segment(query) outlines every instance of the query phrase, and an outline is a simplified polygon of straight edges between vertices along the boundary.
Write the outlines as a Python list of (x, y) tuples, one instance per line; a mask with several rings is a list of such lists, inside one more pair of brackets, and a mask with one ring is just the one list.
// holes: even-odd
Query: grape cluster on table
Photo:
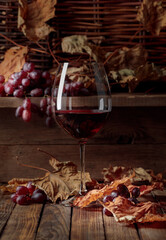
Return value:
[(11, 195), (11, 198), (13, 202), (18, 204), (21, 205), (28, 205), (34, 203), (45, 203), (47, 200), (47, 196), (44, 191), (40, 189), (35, 187), (32, 183), (33, 182), (28, 182), (26, 186), (19, 186), (16, 188), (16, 192)]
[[(37, 113), (41, 116), (46, 115), (46, 126), (51, 127), (55, 124), (52, 117), (51, 104), (50, 98), (53, 80), (53, 76), (47, 71), (41, 71), (35, 68), (34, 63), (30, 62), (26, 62), (23, 66), (22, 71), (13, 73), (6, 82), (4, 76), (0, 74), (0, 96), (2, 97), (9, 96), (13, 96), (19, 98), (24, 98), (22, 105), (17, 107), (15, 115), (17, 117), (21, 117), (25, 122), (29, 122), (31, 120), (32, 112)], [(40, 102), (39, 106), (31, 102), (30, 97), (43, 97)]]
[[(103, 199), (103, 203), (110, 202), (110, 201), (112, 202), (119, 196), (126, 198), (133, 203), (136, 204), (139, 202), (137, 199), (139, 197), (140, 193), (140, 189), (138, 187), (134, 187), (131, 192), (131, 195), (127, 187), (123, 184), (119, 184), (117, 187), (117, 190), (112, 191), (110, 195), (106, 195)], [(108, 209), (104, 208), (103, 209), (103, 213), (108, 216), (112, 216), (112, 214)]]

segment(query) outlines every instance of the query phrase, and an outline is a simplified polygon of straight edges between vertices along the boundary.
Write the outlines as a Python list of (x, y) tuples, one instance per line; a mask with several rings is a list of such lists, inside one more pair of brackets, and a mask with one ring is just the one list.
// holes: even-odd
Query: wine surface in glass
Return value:
[(56, 119), (59, 125), (65, 130), (73, 137), (77, 139), (83, 139), (85, 140), (90, 138), (94, 136), (103, 126), (110, 112), (109, 111), (91, 110), (62, 110), (60, 111), (55, 111)]

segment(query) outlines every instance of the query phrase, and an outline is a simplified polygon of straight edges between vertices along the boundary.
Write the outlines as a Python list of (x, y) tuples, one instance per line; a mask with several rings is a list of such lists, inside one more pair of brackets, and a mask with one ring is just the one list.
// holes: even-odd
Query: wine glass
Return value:
[(103, 64), (93, 61), (83, 60), (85, 61), (78, 60), (80, 61), (75, 61), (60, 63), (57, 71), (52, 90), (51, 105), (52, 103), (52, 110), (55, 121), (69, 134), (77, 140), (80, 147), (80, 162), (81, 170), (80, 188), (79, 195), (84, 195), (87, 191), (85, 180), (85, 145), (88, 139), (94, 136), (101, 129), (109, 115), (111, 111), (112, 106), (110, 89), (106, 73)]

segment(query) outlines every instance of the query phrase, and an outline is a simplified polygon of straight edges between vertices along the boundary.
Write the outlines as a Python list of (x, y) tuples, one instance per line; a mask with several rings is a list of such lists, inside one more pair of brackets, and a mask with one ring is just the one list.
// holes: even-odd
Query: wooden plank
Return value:
[(139, 240), (139, 235), (138, 237), (137, 231), (134, 225), (130, 225), (119, 223), (116, 222), (114, 218), (115, 217), (109, 217), (103, 214), (104, 223), (106, 239), (117, 240), (121, 239), (126, 240)]
[(11, 200), (10, 197), (10, 195), (6, 195), (0, 194), (0, 237), (1, 235), (2, 234), (6, 224), (7, 224), (7, 222), (10, 216), (15, 205)]
[[(113, 108), (111, 113), (110, 118), (105, 126), (101, 130), (98, 134), (91, 139), (89, 139), (88, 144), (118, 144), (151, 143), (166, 143), (166, 107), (162, 107), (154, 108), (151, 107), (147, 108), (136, 108), (132, 107), (126, 108)], [(30, 123), (26, 123), (21, 119), (15, 118), (15, 109), (5, 108), (7, 109), (0, 109), (0, 144), (6, 145), (17, 144), (21, 145), (26, 144), (32, 145), (33, 144), (77, 144), (77, 141), (70, 136), (58, 126), (56, 124), (55, 128), (47, 128), (45, 124), (45, 118), (41, 118), (36, 114), (32, 114), (32, 119)]]
[(43, 205), (41, 204), (33, 204), (31, 205), (26, 206), (21, 205), (17, 205), (14, 209), (6, 226), (2, 236), (1, 239), (4, 240), (17, 240), (15, 239), (24, 240), (34, 240), (35, 238), (36, 231), (38, 226), (38, 223)]
[[(155, 222), (151, 223), (137, 224), (138, 225), (138, 229), (141, 240), (155, 240), (159, 239), (161, 240), (165, 240), (166, 234), (166, 222)], [(158, 201), (162, 199), (162, 200), (166, 202), (166, 191), (162, 191), (156, 190), (152, 192), (154, 193), (152, 194), (148, 194), (143, 196), (138, 200), (145, 201), (149, 201), (156, 202), (156, 201), (158, 197)], [(161, 213), (163, 213), (162, 210), (161, 208)]]
[(71, 208), (60, 205), (46, 204), (38, 230), (36, 238), (36, 240), (41, 240), (46, 239), (53, 240), (51, 239), (62, 240), (68, 240), (69, 238), (70, 226)]
[[(166, 173), (165, 171), (166, 167), (165, 163), (166, 155), (166, 144), (160, 144), (156, 146), (153, 144), (133, 145), (88, 145), (86, 148), (86, 170), (90, 172), (92, 177), (97, 178), (102, 177), (101, 173), (102, 169), (110, 165), (117, 166), (121, 166), (142, 167), (146, 169), (152, 168), (156, 173), (163, 172), (164, 177)], [(73, 161), (78, 167), (80, 169), (79, 153), (79, 149), (77, 145), (47, 145), (43, 146), (39, 145), (23, 145), (21, 146), (17, 145), (15, 146), (0, 146), (1, 159), (0, 160), (0, 181), (7, 181), (15, 177), (37, 177), (43, 176), (45, 172), (30, 168), (18, 166), (16, 162), (16, 156), (19, 156), (20, 161), (27, 164), (42, 167), (47, 169), (52, 170), (48, 162), (50, 157), (44, 154), (37, 151), (38, 146), (39, 147), (55, 156), (59, 161)]]
[(102, 211), (101, 208), (85, 208), (83, 209), (73, 208), (72, 224), (71, 229), (71, 240), (76, 240), (74, 239), (81, 240), (93, 240), (91, 239), (99, 240), (103, 240), (105, 239), (104, 232), (102, 215)]
[[(166, 106), (166, 94), (144, 94), (138, 93), (134, 94), (124, 93), (112, 93), (112, 102), (114, 107), (127, 107), (131, 106), (138, 107), (142, 106), (145, 107), (155, 106), (157, 107), (162, 106)], [(21, 105), (22, 101), (22, 99), (14, 97), (0, 97), (0, 108), (15, 108), (20, 105)], [(39, 104), (41, 98), (33, 97), (31, 97), (32, 102)]]

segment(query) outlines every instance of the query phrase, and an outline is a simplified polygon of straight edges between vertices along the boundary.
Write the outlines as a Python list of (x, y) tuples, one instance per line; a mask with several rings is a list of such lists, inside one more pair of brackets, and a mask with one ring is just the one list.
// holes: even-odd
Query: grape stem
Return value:
[(44, 168), (39, 167), (26, 164), (23, 163), (19, 161), (18, 156), (16, 156), (16, 160), (18, 165), (22, 166), (36, 169), (44, 171), (50, 173), (50, 171)]

